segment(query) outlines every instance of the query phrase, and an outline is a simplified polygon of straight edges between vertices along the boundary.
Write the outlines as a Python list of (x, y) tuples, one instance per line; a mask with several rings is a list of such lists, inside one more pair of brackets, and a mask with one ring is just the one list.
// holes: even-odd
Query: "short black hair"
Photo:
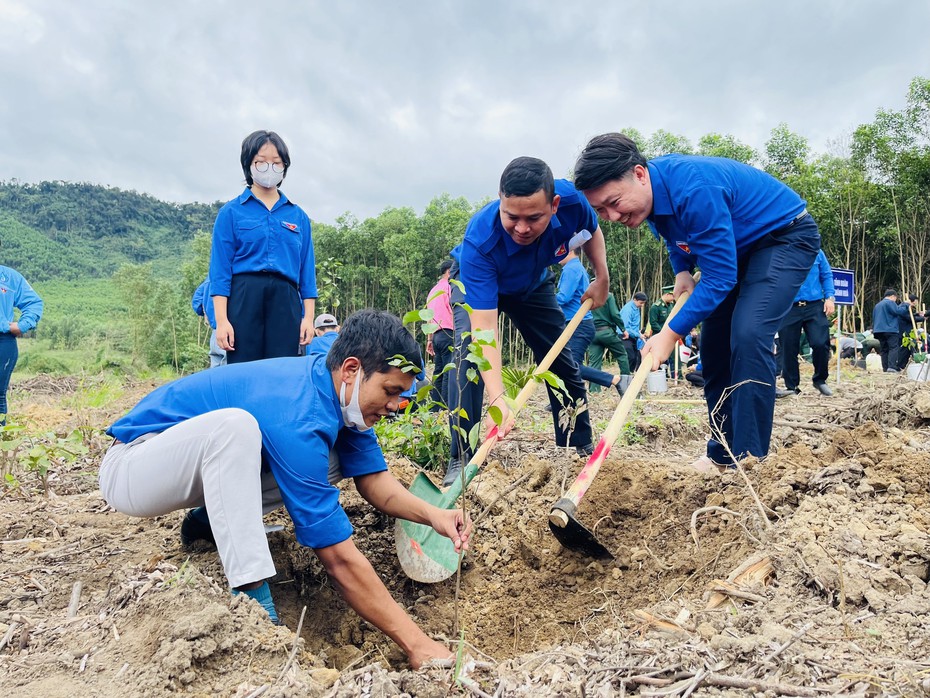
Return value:
[(574, 169), (574, 185), (580, 191), (590, 190), (601, 186), (609, 181), (621, 179), (637, 165), (646, 166), (647, 161), (631, 138), (621, 133), (607, 133), (593, 138), (589, 141), (576, 161)]
[(889, 288), (884, 291), (884, 298), (887, 298), (891, 296), (896, 296), (898, 295), (896, 290), (891, 288)]
[(640, 301), (647, 301), (648, 299), (647, 295), (643, 292), (636, 292), (633, 296), (633, 300)]
[(524, 197), (531, 196), (541, 190), (545, 193), (547, 201), (551, 202), (554, 197), (554, 179), (552, 171), (545, 162), (537, 158), (523, 156), (512, 160), (503, 171), (500, 181), (499, 192), (502, 196), (509, 197), (513, 196)]
[(918, 301), (918, 296), (915, 294), (912, 293), (908, 294), (908, 297), (911, 302), (915, 302)]
[(284, 178), (291, 163), (287, 147), (283, 140), (275, 131), (258, 130), (248, 135), (242, 142), (240, 160), (244, 175), (248, 186), (252, 187), (253, 181), (250, 168), (258, 152), (265, 144), (270, 142), (277, 150), (284, 164)]
[(348, 357), (355, 357), (359, 359), (363, 371), (369, 376), (377, 372), (388, 373), (394, 367), (390, 362), (395, 356), (400, 355), (409, 363), (421, 370), (423, 363), (418, 344), (412, 334), (404, 327), (399, 318), (385, 311), (366, 309), (352, 314), (347, 318), (329, 352), (326, 361), (327, 368), (331, 371), (337, 370)]
[(450, 269), (451, 269), (453, 265), (453, 261), (450, 259), (446, 259), (440, 264), (439, 268), (439, 272), (440, 276), (446, 273)]

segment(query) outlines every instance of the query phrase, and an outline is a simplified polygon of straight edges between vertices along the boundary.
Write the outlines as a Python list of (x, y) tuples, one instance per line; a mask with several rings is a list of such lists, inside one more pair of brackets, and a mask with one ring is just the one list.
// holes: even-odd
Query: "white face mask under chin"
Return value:
[(284, 176), (284, 172), (275, 172), (273, 167), (269, 166), (265, 172), (258, 172), (253, 164), (250, 168), (253, 181), (263, 187), (271, 189), (277, 187), (283, 180)]
[(360, 386), (364, 379), (364, 374), (361, 368), (359, 368), (350, 401), (346, 405), (345, 394), (347, 384), (343, 381), (340, 387), (339, 401), (344, 424), (348, 427), (364, 432), (371, 428), (365, 422), (360, 406), (359, 398), (360, 394)]

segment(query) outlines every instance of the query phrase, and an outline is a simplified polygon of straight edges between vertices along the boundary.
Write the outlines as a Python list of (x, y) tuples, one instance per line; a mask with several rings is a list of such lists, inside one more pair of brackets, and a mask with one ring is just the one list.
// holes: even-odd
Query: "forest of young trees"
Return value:
[[(824, 249), (832, 266), (855, 270), (856, 306), (843, 317), (844, 330), (862, 330), (871, 323), (871, 309), (888, 286), (919, 295), (925, 302), (930, 292), (930, 79), (918, 77), (911, 82), (902, 110), (878, 110), (873, 121), (837, 137), (824, 153), (813, 153), (806, 139), (783, 123), (776, 126), (761, 152), (726, 134), (706, 134), (695, 145), (683, 136), (660, 130), (647, 135), (634, 128), (619, 128), (634, 138), (649, 158), (672, 152), (730, 157), (765, 169), (803, 195), (820, 228)], [(219, 204), (168, 204), (140, 194), (86, 184), (47, 182), (32, 185), (0, 182), (0, 262), (19, 268), (31, 281), (113, 277), (129, 317), (122, 341), (150, 366), (166, 365), (187, 370), (203, 357), (205, 333), (189, 311), (189, 297), (208, 267), (209, 232)], [(441, 193), (419, 215), (411, 208), (387, 208), (380, 215), (360, 221), (348, 212), (333, 224), (313, 223), (321, 311), (333, 312), (341, 318), (362, 307), (385, 308), (400, 315), (425, 304), (427, 294), (436, 279), (438, 265), (461, 239), (469, 217), (483, 204)], [(604, 222), (613, 293), (622, 301), (640, 289), (653, 299), (672, 278), (665, 250), (645, 226), (633, 231)], [(510, 361), (527, 359), (519, 342), (511, 342)], [(69, 336), (79, 335), (82, 327), (72, 327)], [(86, 331), (100, 331), (88, 322)], [(504, 326), (505, 341), (512, 332)]]

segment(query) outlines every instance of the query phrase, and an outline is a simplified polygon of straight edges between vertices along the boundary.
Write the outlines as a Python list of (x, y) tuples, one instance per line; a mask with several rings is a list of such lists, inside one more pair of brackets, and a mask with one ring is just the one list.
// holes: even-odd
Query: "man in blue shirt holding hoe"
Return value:
[[(553, 345), (566, 324), (555, 296), (554, 274), (547, 268), (561, 260), (573, 249), (582, 248), (593, 265), (596, 278), (581, 298), (592, 298), (595, 308), (605, 303), (609, 285), (605, 242), (594, 211), (568, 180), (555, 180), (548, 165), (537, 158), (519, 157), (507, 165), (500, 180), (499, 199), (486, 205), (470, 219), (463, 242), (450, 253), (456, 263), (452, 273), (456, 383), (449, 388), (453, 433), (451, 458), (443, 484), (450, 485), (474, 452), (466, 437), (478, 420), (482, 407), (482, 383), (486, 387), (490, 404), (502, 410), (501, 436), (505, 435), (513, 425), (501, 375), (500, 339), (497, 335), (499, 311), (506, 312), (539, 362)], [(593, 451), (590, 422), (586, 409), (578, 413), (570, 432), (560, 420), (563, 404), (547, 384), (557, 444), (574, 446), (584, 455)], [(586, 391), (576, 362), (566, 347), (550, 368), (566, 385), (569, 406), (586, 405)], [(493, 331), (496, 344), (482, 347), (485, 364), (477, 384), (470, 381), (468, 372), (477, 370), (467, 358), (469, 341), (463, 341), (463, 332)], [(494, 423), (489, 416), (484, 425), (490, 430)]]
[[(703, 322), (702, 341), (703, 373), (712, 434), (706, 453), (691, 466), (709, 474), (748, 456), (763, 457), (769, 452), (775, 397), (774, 336), (820, 250), (820, 235), (803, 199), (781, 182), (753, 167), (729, 159), (669, 154), (647, 162), (631, 138), (616, 132), (592, 138), (575, 164), (575, 183), (602, 218), (633, 228), (647, 222), (655, 235), (665, 241), (676, 277), (674, 295), (693, 291), (687, 303), (665, 328), (647, 341), (641, 353), (650, 353), (654, 369), (669, 357), (677, 344), (697, 324)], [(702, 280), (695, 286), (693, 271), (699, 266)]]

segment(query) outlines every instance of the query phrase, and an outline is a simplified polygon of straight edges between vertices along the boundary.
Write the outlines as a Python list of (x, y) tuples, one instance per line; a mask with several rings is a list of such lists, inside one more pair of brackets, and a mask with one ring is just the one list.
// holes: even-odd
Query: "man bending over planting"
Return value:
[(330, 451), (335, 451), (342, 476), (353, 477), (359, 493), (381, 512), (430, 526), (453, 541), (456, 550), (467, 548), (471, 525), (458, 510), (442, 510), (415, 497), (391, 476), (371, 427), (382, 416), (397, 409), (398, 396), (410, 386), (413, 375), (392, 364), (392, 356), (421, 368), (417, 342), (394, 315), (367, 309), (349, 317), (327, 356), (280, 358), (230, 365), (186, 377), (156, 389), (107, 431), (116, 440), (105, 456), (98, 476), (103, 496), (113, 508), (128, 515), (150, 517), (189, 507), (206, 507), (209, 520), (185, 519), (182, 531), (186, 538), (214, 538), (232, 593), (244, 593), (260, 602), (274, 621), (278, 620), (266, 578), (275, 574), (261, 515), (284, 504), (292, 518), (298, 543), (314, 549), (338, 590), (358, 614), (384, 632), (406, 652), (412, 666), (451, 654), (444, 646), (428, 637), (392, 598), (371, 565), (353, 543), (351, 525), (339, 502), (339, 490), (329, 481)]

